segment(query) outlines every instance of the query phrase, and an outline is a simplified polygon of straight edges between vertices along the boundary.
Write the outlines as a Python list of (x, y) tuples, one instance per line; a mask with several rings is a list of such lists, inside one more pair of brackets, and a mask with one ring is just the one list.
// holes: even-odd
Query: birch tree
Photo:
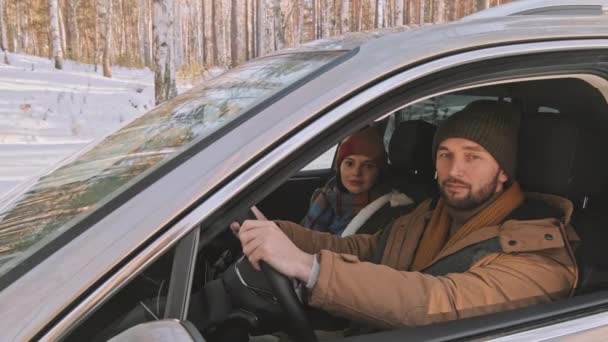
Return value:
[(14, 52), (18, 53), (21, 51), (21, 47), (23, 47), (22, 41), (23, 33), (22, 35), (23, 27), (23, 15), (24, 17), (22, 2), (18, 0), (15, 5), (16, 33), (13, 37)]
[(237, 19), (238, 15), (237, 8), (237, 0), (231, 0), (230, 19), (230, 54), (231, 66), (233, 67), (238, 64), (238, 53), (239, 43), (238, 38)]
[(283, 26), (283, 16), (281, 11), (280, 0), (274, 0), (272, 7), (272, 24), (273, 30), (272, 28), (273, 42), (274, 42), (273, 47), (273, 51), (281, 50), (285, 46), (285, 42)]
[(172, 40), (174, 36), (173, 29), (173, 0), (153, 0), (153, 31), (155, 51), (155, 101), (157, 105), (173, 97), (177, 94), (175, 79), (175, 67), (171, 48), (173, 44)]
[(179, 0), (171, 0), (173, 3), (173, 12), (171, 16), (172, 20), (173, 39), (170, 40), (173, 44), (172, 53), (174, 66), (180, 66), (183, 62), (183, 51), (182, 49), (184, 40), (182, 39), (183, 37), (181, 26), (182, 5)]
[(2, 52), (4, 56), (4, 62), (5, 64), (9, 64), (8, 56), (7, 51), (7, 41), (6, 30), (4, 20), (4, 7), (3, 0), (0, 0), (0, 52)]
[(266, 20), (265, 7), (264, 0), (256, 0), (256, 26), (255, 24), (256, 32), (256, 56), (262, 56), (265, 52), (265, 46), (266, 44), (264, 31), (266, 26)]
[(211, 0), (211, 17), (210, 26), (211, 28), (210, 33), (212, 44), (213, 57), (212, 62), (213, 64), (217, 65), (219, 60), (218, 55), (219, 50), (218, 45), (218, 36), (216, 22), (217, 14), (216, 5), (216, 1)]
[(490, 0), (477, 0), (476, 3), (476, 9), (477, 11), (491, 7), (490, 6)]
[(78, 59), (79, 47), (79, 35), (77, 19), (77, 10), (81, 0), (70, 0), (66, 1), (66, 5), (67, 15), (65, 16), (67, 21), (66, 34), (66, 53), (69, 58), (74, 59)]
[(445, 0), (434, 0), (433, 5), (433, 23), (441, 23), (445, 22), (446, 12)]
[(395, 0), (394, 7), (394, 24), (395, 26), (399, 26), (404, 25), (404, 0)]
[(52, 53), (56, 69), (63, 69), (63, 56), (62, 52), (59, 32), (58, 9), (58, 5), (57, 0), (49, 0), (49, 8), (50, 28), (50, 32), (52, 44)]
[[(63, 55), (64, 53), (64, 56), (67, 50), (66, 43), (66, 32), (64, 20), (62, 12), (59, 6), (57, 10), (57, 15), (59, 26), (59, 37), (60, 47)], [(24, 43), (23, 46), (27, 46)]]
[(101, 62), (103, 70), (103, 77), (112, 77), (110, 61), (111, 50), (110, 52), (112, 38), (111, 33), (112, 0), (97, 0), (97, 29), (99, 37), (97, 48), (96, 56), (101, 56)]
[(342, 0), (341, 3), (340, 12), (339, 33), (342, 34), (350, 31), (350, 0)]
[(152, 66), (151, 60), (150, 37), (149, 27), (150, 27), (148, 18), (149, 18), (148, 0), (139, 0), (139, 9), (140, 13), (139, 22), (140, 44), (142, 57), (144, 66), (148, 67)]

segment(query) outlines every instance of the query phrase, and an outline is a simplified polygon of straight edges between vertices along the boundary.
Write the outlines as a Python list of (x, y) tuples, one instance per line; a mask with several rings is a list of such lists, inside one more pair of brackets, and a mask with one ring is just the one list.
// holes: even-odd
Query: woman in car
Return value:
[(387, 157), (381, 136), (375, 127), (368, 127), (344, 139), (338, 148), (336, 156), (336, 176), (332, 179), (314, 195), (310, 208), (302, 221), (302, 225), (317, 231), (327, 232), (340, 235), (360, 210), (376, 199), (390, 191), (390, 189), (384, 181), (387, 162)]

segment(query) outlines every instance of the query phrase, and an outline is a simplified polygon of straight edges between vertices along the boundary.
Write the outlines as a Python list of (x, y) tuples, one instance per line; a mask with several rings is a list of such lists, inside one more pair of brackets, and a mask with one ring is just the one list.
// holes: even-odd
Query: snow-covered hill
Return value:
[(102, 77), (101, 70), (95, 73), (94, 66), (65, 60), (64, 70), (56, 70), (49, 59), (25, 55), (9, 54), (10, 65), (0, 63), (0, 197), (19, 183), (42, 172), (90, 142), (105, 135), (151, 109), (154, 105), (153, 73), (147, 69), (112, 68), (113, 78)]

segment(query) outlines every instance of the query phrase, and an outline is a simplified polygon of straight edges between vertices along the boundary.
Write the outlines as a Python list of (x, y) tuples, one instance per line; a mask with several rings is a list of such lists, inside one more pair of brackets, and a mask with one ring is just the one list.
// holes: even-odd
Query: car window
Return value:
[(332, 168), (332, 164), (335, 154), (338, 145), (335, 145), (322, 154), (310, 163), (303, 168), (302, 171), (319, 170), (326, 170)]
[[(384, 136), (385, 145), (388, 146), (391, 137), (395, 127), (400, 123), (404, 121), (415, 120), (422, 120), (433, 124), (437, 126), (448, 117), (454, 113), (464, 108), (467, 104), (476, 100), (485, 99), (498, 100), (497, 96), (480, 96), (456, 94), (448, 94), (427, 99), (408, 106), (393, 113), (388, 120)], [(510, 98), (501, 98), (501, 100), (510, 101)]]
[(331, 50), (315, 51), (311, 50), (279, 54), (251, 61), (163, 104), (125, 126), (73, 160), (42, 177), (18, 198), (4, 200), (0, 205), (0, 276), (5, 274), (33, 253), (80, 222), (83, 218), (128, 189), (136, 182), (176, 157), (184, 150), (240, 117), (250, 109), (259, 104), (270, 101), (283, 90), (306, 77), (314, 75), (346, 54), (346, 50)]

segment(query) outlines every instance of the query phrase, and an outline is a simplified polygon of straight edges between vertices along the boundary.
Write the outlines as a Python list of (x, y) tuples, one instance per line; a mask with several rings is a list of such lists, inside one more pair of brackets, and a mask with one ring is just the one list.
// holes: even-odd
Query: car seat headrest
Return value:
[(518, 157), (517, 179), (525, 191), (547, 193), (558, 195), (569, 198), (578, 206), (580, 201), (603, 190), (606, 184), (606, 178), (598, 167), (606, 163), (601, 163), (593, 158), (593, 149), (600, 147), (592, 141), (597, 138), (587, 130), (582, 129), (573, 118), (562, 114), (546, 113), (539, 113), (524, 118), (521, 123)]
[(431, 154), (432, 147), (432, 143), (436, 128), (433, 124), (420, 120), (403, 121), (396, 127), (392, 135), (389, 145), (389, 159), (391, 164), (391, 168), (407, 174), (423, 176), (432, 176), (434, 173), (434, 165)]

